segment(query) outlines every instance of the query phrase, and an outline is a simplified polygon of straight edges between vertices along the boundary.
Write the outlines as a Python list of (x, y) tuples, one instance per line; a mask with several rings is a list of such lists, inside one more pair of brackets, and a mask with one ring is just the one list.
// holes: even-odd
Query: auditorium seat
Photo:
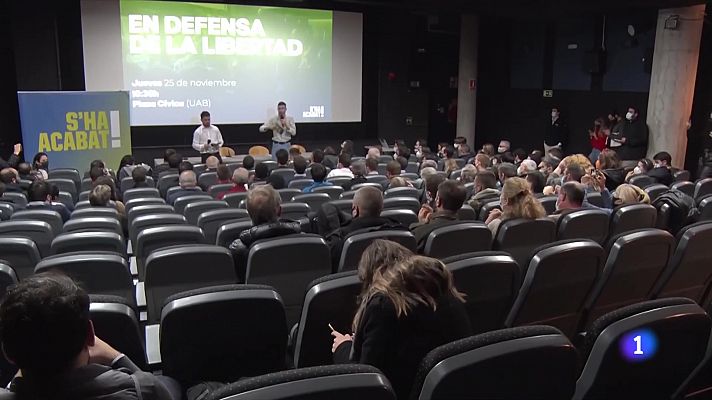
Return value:
[(327, 178), (327, 181), (332, 183), (335, 186), (339, 186), (339, 187), (350, 182), (352, 178), (343, 176), (335, 176), (337, 177)]
[(62, 191), (60, 191), (58, 197), (57, 196), (57, 201), (65, 206), (70, 211), (74, 209), (74, 206), (75, 202), (73, 197), (70, 193)]
[(427, 256), (441, 259), (456, 255), (490, 250), (492, 243), (492, 235), (490, 230), (483, 222), (457, 222), (434, 229), (429, 235), (426, 240), (423, 254)]
[(135, 248), (135, 246), (138, 234), (144, 229), (156, 226), (169, 225), (184, 225), (188, 223), (184, 216), (177, 214), (169, 214), (148, 214), (139, 216), (133, 219), (129, 225), (129, 237)]
[(116, 218), (110, 217), (88, 217), (84, 218), (72, 218), (64, 224), (63, 231), (65, 233), (83, 232), (102, 231), (114, 232), (119, 235), (123, 236), (123, 229), (121, 223)]
[(226, 192), (231, 189), (233, 188), (234, 184), (230, 183), (225, 183), (227, 184), (215, 184), (209, 187), (208, 192), (208, 193), (211, 197), (215, 198), (218, 194)]
[(64, 191), (70, 193), (75, 200), (78, 198), (78, 193), (76, 184), (73, 180), (69, 179), (57, 178), (51, 178), (46, 180), (47, 182), (56, 186), (60, 191)]
[(71, 181), (75, 184), (74, 194), (81, 192), (81, 177), (78, 170), (73, 168), (57, 168), (49, 171), (48, 176), (49, 179), (66, 179)]
[(651, 205), (645, 204), (628, 204), (615, 207), (612, 211), (609, 227), (609, 237), (613, 237), (622, 233), (628, 232), (639, 229), (652, 228), (656, 228), (657, 209)]
[(414, 181), (418, 179), (419, 179), (419, 175), (416, 173), (403, 173), (399, 175), (399, 176), (410, 181)]
[(23, 193), (8, 192), (4, 192), (1, 197), (3, 201), (9, 202), (14, 204), (16, 210), (26, 208), (28, 203), (27, 197)]
[(4, 202), (0, 202), (0, 221), (5, 221), (10, 219), (10, 218), (14, 212), (14, 207), (12, 204)]
[[(120, 191), (122, 194), (130, 190), (134, 189), (134, 182), (132, 177), (126, 177), (121, 180), (120, 185)], [(145, 181), (149, 188), (153, 188), (156, 186), (154, 181), (152, 177), (150, 176), (146, 176), (146, 180)]]
[[(418, 216), (410, 210), (386, 210), (381, 212), (380, 216), (384, 218), (388, 218), (399, 223), (407, 228), (412, 224), (418, 222)], [(349, 211), (350, 214), (350, 208)]]
[(91, 294), (89, 311), (96, 335), (115, 349), (124, 354), (140, 368), (146, 370), (147, 366), (144, 346), (135, 312), (131, 304), (121, 297), (106, 295), (99, 295)]
[(502, 328), (506, 317), (519, 288), (520, 282), (520, 269), (515, 260), (505, 252), (489, 252), (463, 254), (442, 260), (452, 273), (455, 285), (458, 291), (465, 294), (466, 307), (474, 333), (481, 333)]
[(238, 192), (234, 193), (230, 193), (226, 194), (223, 198), (223, 201), (227, 202), (230, 208), (238, 208), (241, 201), (245, 200), (247, 196), (247, 192)]
[(698, 208), (700, 212), (699, 221), (707, 221), (712, 220), (712, 196), (708, 196), (700, 200), (698, 204)]
[(187, 205), (196, 202), (210, 201), (213, 200), (208, 193), (197, 193), (179, 197), (172, 203), (176, 213), (184, 215), (184, 211)]
[(154, 204), (152, 205), (148, 205), (134, 206), (131, 210), (127, 212), (127, 216), (128, 226), (137, 218), (141, 216), (155, 214), (174, 214), (174, 207), (169, 205), (163, 204)]
[(12, 221), (20, 220), (41, 221), (48, 223), (50, 225), (53, 235), (57, 235), (62, 232), (63, 221), (62, 218), (58, 212), (50, 210), (38, 209), (32, 209), (30, 210), (21, 210), (13, 213), (10, 219)]
[(202, 163), (198, 164), (193, 165), (193, 171), (196, 175), (196, 177), (198, 177), (203, 173), (205, 172), (207, 168), (206, 164)]
[(205, 191), (210, 187), (217, 184), (218, 180), (217, 173), (215, 172), (205, 172), (200, 174), (198, 178), (198, 185)]
[(679, 170), (673, 174), (674, 178), (674, 181), (677, 182), (689, 181), (691, 177), (690, 171), (684, 170)]
[(265, 164), (268, 168), (270, 172), (278, 168), (278, 164), (276, 161), (269, 159), (266, 160), (260, 161), (259, 160), (258, 164)]
[[(709, 316), (692, 300), (684, 298), (668, 298), (639, 303), (615, 310), (598, 318), (586, 332), (584, 345), (580, 347), (582, 357), (586, 361), (577, 383), (574, 399), (621, 398), (661, 399), (670, 398), (703, 358), (707, 347), (711, 324)], [(639, 348), (641, 354), (635, 354)]]
[(161, 225), (143, 229), (138, 233), (134, 248), (136, 268), (140, 280), (144, 280), (145, 272), (144, 266), (146, 258), (154, 251), (167, 247), (177, 245), (200, 244), (205, 243), (205, 238), (201, 229), (195, 226), (187, 225)]
[(576, 350), (569, 340), (557, 329), (549, 326), (530, 326), (499, 330), (465, 338), (436, 348), (427, 354), (421, 363), (416, 376), (411, 399), (424, 400), (459, 399), (570, 399), (576, 389), (576, 371), (578, 359)]
[(215, 200), (208, 200), (202, 201), (192, 202), (186, 205), (183, 211), (185, 217), (189, 224), (193, 225), (197, 225), (198, 219), (201, 214), (208, 211), (224, 209), (228, 209), (229, 207), (227, 203), (223, 201)]
[(629, 184), (636, 186), (642, 189), (646, 187), (655, 183), (655, 180), (651, 177), (647, 175), (643, 174), (639, 174), (641, 175), (635, 175), (631, 177), (628, 181)]
[(405, 171), (407, 172), (405, 173), (416, 173), (416, 175), (419, 171), (419, 166), (418, 162), (408, 162), (408, 164)]
[(462, 171), (462, 169), (458, 169), (453, 171), (452, 171), (449, 176), (449, 179), (459, 181)]
[(282, 400), (332, 399), (347, 400), (395, 400), (396, 396), (387, 378), (375, 367), (357, 364), (343, 364), (341, 365), (327, 365), (273, 373), (237, 381), (215, 391), (210, 398), (214, 400), (252, 400), (259, 399)]
[(125, 202), (124, 204), (127, 215), (128, 215), (133, 207), (149, 205), (166, 205), (165, 200), (161, 198), (149, 197), (142, 197), (138, 198), (135, 198)]
[(382, 191), (385, 186), (387, 186), (389, 182), (387, 177), (383, 175), (368, 175), (367, 174), (366, 179), (368, 183), (376, 183), (380, 185), (381, 185), (381, 189)]
[(286, 168), (278, 168), (271, 171), (270, 175), (281, 176), (284, 181), (285, 185), (289, 184), (289, 183), (294, 177), (296, 173), (294, 169)]
[(693, 196), (695, 200), (699, 200), (708, 195), (712, 194), (712, 178), (705, 178), (697, 181), (695, 185), (694, 196)]
[(556, 211), (557, 197), (558, 196), (544, 196), (538, 199), (538, 200), (545, 210), (547, 215), (551, 215), (552, 214)]
[(380, 190), (383, 190), (383, 186), (380, 184), (376, 182), (366, 182), (364, 183), (356, 184), (351, 187), (351, 191), (355, 191), (354, 192), (363, 187), (373, 187)]
[[(674, 239), (668, 232), (656, 229), (645, 229), (618, 235), (610, 240), (608, 246), (608, 256), (599, 279), (586, 302), (586, 316), (582, 323), (589, 325), (594, 320), (604, 314), (618, 308), (649, 299), (654, 285), (666, 266), (673, 251)], [(584, 324), (579, 327), (585, 328)]]
[(51, 244), (51, 254), (60, 254), (81, 251), (103, 251), (114, 252), (126, 257), (126, 246), (122, 236), (115, 232), (103, 231), (87, 231), (83, 232), (64, 233), (55, 237)]
[(165, 299), (175, 294), (204, 287), (224, 285), (238, 283), (231, 254), (226, 248), (207, 244), (177, 245), (152, 252), (145, 261), (145, 277), (144, 286), (148, 318), (149, 323), (159, 323), (160, 315)]
[(526, 274), (526, 269), (535, 249), (546, 244), (556, 241), (556, 225), (551, 219), (545, 218), (535, 220), (523, 219), (511, 219), (502, 221), (494, 238), (493, 246), (493, 250), (506, 251), (516, 260), (521, 269), (523, 274)]
[(409, 231), (401, 230), (384, 230), (379, 231), (351, 234), (344, 241), (338, 268), (338, 272), (348, 271), (357, 269), (360, 260), (363, 253), (366, 249), (374, 240), (379, 239), (389, 240), (400, 244), (412, 251), (415, 252), (416, 248), (416, 242), (414, 236)]
[(307, 214), (312, 211), (317, 211), (310, 208), (309, 204), (296, 202), (298, 203), (286, 203), (281, 205), (281, 213), (280, 218), (290, 220), (298, 220), (307, 217)]
[(705, 294), (709, 291), (710, 283), (712, 279), (712, 262), (710, 262), (710, 246), (712, 242), (712, 222), (700, 222), (683, 228), (678, 234), (677, 246), (665, 270), (656, 283), (652, 291), (652, 298), (679, 297), (689, 298), (700, 304), (708, 304), (703, 302)]
[[(377, 168), (378, 173), (381, 175), (386, 175), (387, 173), (387, 164), (389, 161), (384, 162), (381, 160), (378, 165)], [(392, 157), (390, 161), (393, 161)]]
[(240, 234), (244, 231), (252, 227), (252, 221), (248, 219), (247, 219), (222, 224), (217, 228), (216, 239), (215, 244), (227, 248), (234, 240), (238, 239)]
[(157, 187), (162, 198), (166, 198), (167, 192), (169, 188), (179, 186), (179, 174), (168, 174), (159, 178), (158, 182)]
[(458, 211), (457, 214), (459, 220), (464, 221), (477, 221), (477, 216), (473, 208), (465, 203)]
[(8, 288), (18, 282), (18, 278), (16, 273), (14, 269), (9, 265), (4, 260), (0, 259), (0, 298), (4, 298)]
[(416, 199), (420, 199), (420, 190), (410, 187), (397, 187), (395, 188), (387, 189), (384, 193), (384, 198), (405, 197), (412, 197)]
[(226, 208), (227, 209), (216, 209), (203, 212), (198, 216), (197, 225), (203, 230), (206, 239), (206, 243), (213, 244), (216, 242), (217, 232), (220, 226), (227, 223), (236, 222), (240, 220), (249, 219), (249, 215), (246, 210)]
[(357, 298), (361, 290), (362, 283), (355, 270), (342, 273), (328, 275), (313, 281), (308, 285), (298, 326), (292, 337), (294, 344), (294, 363), (297, 368), (331, 364), (333, 362), (331, 348), (333, 340), (330, 329), (324, 329), (324, 326), (333, 326), (338, 332), (353, 332), (352, 321), (358, 306)]
[(694, 198), (695, 186), (696, 185), (692, 182), (688, 181), (677, 181), (671, 185), (671, 189), (674, 189), (679, 190), (688, 195)]
[(497, 198), (485, 203), (481, 206), (479, 214), (479, 220), (484, 222), (488, 218), (490, 213), (493, 209), (497, 209), (501, 210), (500, 200)]
[(584, 310), (585, 301), (599, 278), (606, 255), (602, 247), (597, 243), (587, 240), (570, 240), (546, 245), (537, 250), (529, 264), (517, 297), (504, 324), (509, 327), (525, 325), (539, 325), (543, 324), (553, 326), (562, 331), (565, 335), (573, 340), (577, 332), (578, 325)]
[(384, 203), (383, 210), (402, 209), (409, 210), (413, 212), (417, 215), (420, 210), (421, 206), (420, 201), (412, 197), (395, 197), (384, 199)]
[(650, 199), (650, 203), (654, 202), (657, 198), (657, 197), (671, 189), (668, 186), (660, 184), (653, 184), (648, 186), (643, 190), (649, 195)]
[(128, 264), (125, 258), (116, 253), (97, 251), (81, 251), (77, 252), (56, 255), (44, 258), (35, 266), (35, 273), (39, 273), (51, 271), (58, 271), (69, 276), (74, 280), (89, 294), (101, 294), (117, 296), (127, 300), (135, 310), (136, 304), (134, 297), (134, 287)]
[(383, 164), (387, 164), (389, 162), (394, 160), (393, 156), (389, 155), (380, 155), (378, 159), (379, 163)]
[(41, 260), (41, 255), (34, 241), (25, 237), (4, 237), (0, 236), (0, 259), (2, 260), (13, 269), (20, 280), (31, 276), (34, 272), (35, 265)]
[(324, 186), (315, 188), (311, 193), (324, 193), (328, 195), (333, 200), (338, 200), (343, 192), (344, 194), (344, 189), (340, 186), (335, 185), (333, 186)]
[(291, 189), (288, 188), (284, 189), (278, 189), (277, 191), (279, 194), (281, 203), (286, 203), (290, 201), (295, 196), (301, 195), (303, 191), (296, 189)]
[(345, 192), (341, 194), (340, 199), (343, 200), (353, 200), (354, 196), (355, 196), (356, 190), (352, 190), (348, 191), (345, 191)]
[(122, 197), (123, 201), (125, 204), (129, 201), (133, 199), (140, 198), (160, 198), (160, 194), (157, 188), (149, 187), (151, 188), (132, 188), (127, 190), (123, 192)]
[(205, 381), (228, 382), (247, 377), (283, 370), (285, 366), (286, 339), (288, 334), (283, 303), (276, 291), (268, 286), (256, 285), (228, 285), (198, 289), (174, 295), (168, 298), (162, 310), (160, 328), (160, 350), (163, 374), (178, 380), (184, 389)]
[(93, 217), (110, 218), (119, 219), (118, 211), (114, 208), (103, 207), (97, 206), (76, 210), (71, 214), (71, 219), (76, 219)]
[[(76, 210), (94, 207), (94, 206), (90, 204), (89, 200), (84, 200), (76, 203), (74, 209)], [(116, 207), (116, 203), (114, 201), (110, 201), (107, 203), (107, 207), (112, 207), (112, 208)]]
[(561, 216), (557, 222), (557, 232), (558, 240), (581, 239), (589, 239), (594, 241), (599, 244), (604, 245), (609, 232), (609, 215), (602, 210), (594, 209), (582, 209)]
[(286, 311), (287, 321), (290, 326), (298, 321), (307, 285), (316, 278), (327, 275), (331, 273), (331, 261), (329, 249), (323, 238), (317, 235), (303, 234), (297, 234), (258, 241), (251, 246), (247, 260), (247, 267), (245, 279), (247, 284), (264, 284), (272, 286), (281, 295)]
[(351, 215), (353, 202), (352, 199), (341, 199), (339, 200), (333, 200), (328, 202), (328, 204), (332, 205), (338, 209), (338, 210), (347, 214)]
[(303, 203), (308, 205), (312, 211), (318, 212), (318, 211), (324, 203), (330, 202), (332, 198), (326, 193), (308, 193), (295, 196), (291, 199), (291, 202), (296, 203)]
[(288, 188), (293, 189), (303, 190), (305, 188), (314, 184), (314, 181), (311, 179), (295, 179), (291, 181), (290, 181), (288, 185)]
[[(32, 240), (35, 244), (41, 257), (50, 256), (50, 249), (51, 241), (55, 238), (52, 232), (52, 228), (48, 223), (41, 221), (19, 220), (0, 222), (0, 237), (11, 237), (16, 238), (23, 237)], [(0, 252), (0, 257), (4, 257), (2, 252)], [(25, 276), (19, 272), (18, 273), (21, 277)]]
[(82, 178), (80, 188), (80, 192), (87, 192), (92, 190), (93, 186), (92, 184), (92, 180), (88, 177), (84, 178)]

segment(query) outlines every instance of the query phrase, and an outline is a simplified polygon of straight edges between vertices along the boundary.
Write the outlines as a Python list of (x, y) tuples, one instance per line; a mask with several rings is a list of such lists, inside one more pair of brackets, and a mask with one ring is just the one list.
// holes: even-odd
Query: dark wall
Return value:
[[(688, 143), (685, 169), (692, 171), (697, 171), (699, 157), (702, 155), (705, 148), (712, 150), (712, 137), (709, 136), (712, 131), (712, 118), (709, 117), (712, 112), (712, 66), (712, 25), (706, 22), (703, 26), (702, 38), (695, 91), (691, 118), (692, 126), (688, 133)], [(712, 9), (712, 1), (707, 2), (707, 13)]]

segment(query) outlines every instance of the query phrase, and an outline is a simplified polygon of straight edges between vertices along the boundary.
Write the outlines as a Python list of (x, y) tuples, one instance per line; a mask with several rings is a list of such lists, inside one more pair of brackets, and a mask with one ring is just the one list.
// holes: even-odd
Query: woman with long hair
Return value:
[(47, 153), (39, 152), (33, 158), (31, 167), (36, 176), (38, 176), (45, 180), (48, 179), (49, 164), (48, 157)]
[(629, 204), (650, 204), (650, 197), (644, 190), (634, 185), (628, 184), (623, 184), (618, 186), (613, 193), (613, 205), (617, 206)]
[[(375, 260), (370, 256), (359, 265), (359, 274), (364, 282), (353, 324), (354, 335), (346, 335), (333, 331), (334, 340), (333, 349), (335, 362), (354, 362), (371, 365), (380, 369), (390, 381), (399, 399), (406, 399), (409, 395), (418, 366), (427, 353), (438, 346), (469, 336), (473, 332), (464, 305), (464, 297), (455, 289), (451, 273), (440, 260), (419, 256), (411, 256), (394, 263), (386, 262), (379, 267), (378, 259), (385, 260), (382, 255)], [(399, 258), (404, 255), (404, 251), (391, 246)], [(375, 243), (370, 246), (384, 247), (383, 243)], [(371, 255), (380, 254), (371, 249)]]
[(625, 171), (621, 166), (621, 162), (616, 152), (611, 149), (605, 149), (600, 153), (596, 163), (597, 169), (600, 169), (606, 177), (606, 187), (611, 191), (616, 190), (614, 189), (625, 181)]
[(592, 149), (589, 155), (590, 163), (595, 163), (598, 158), (599, 154), (606, 148), (606, 144), (607, 138), (610, 133), (610, 130), (606, 123), (605, 119), (602, 117), (598, 117), (594, 122), (594, 126), (593, 130), (588, 130), (589, 134), (590, 142)]
[(492, 232), (494, 237), (502, 221), (515, 218), (536, 219), (546, 216), (546, 212), (542, 205), (532, 194), (529, 183), (524, 179), (517, 177), (513, 177), (507, 179), (504, 183), (500, 197), (500, 203), (502, 210), (495, 209), (491, 211), (486, 221), (487, 225)]

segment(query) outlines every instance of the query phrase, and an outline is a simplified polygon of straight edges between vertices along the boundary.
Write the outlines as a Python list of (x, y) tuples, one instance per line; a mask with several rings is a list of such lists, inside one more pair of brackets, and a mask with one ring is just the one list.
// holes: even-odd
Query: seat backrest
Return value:
[(4, 260), (0, 260), (0, 298), (4, 298), (7, 290), (10, 286), (15, 284), (19, 281), (16, 273), (14, 269), (10, 265), (6, 264)]
[(310, 209), (316, 211), (320, 209), (323, 204), (328, 202), (332, 200), (332, 199), (328, 194), (324, 193), (308, 193), (295, 196), (292, 198), (291, 202), (298, 203), (304, 203), (309, 205)]
[[(0, 237), (24, 237), (34, 241), (41, 257), (50, 256), (50, 246), (54, 237), (51, 226), (47, 223), (42, 221), (28, 220), (12, 220), (0, 222)], [(21, 275), (18, 270), (18, 275)], [(0, 258), (2, 256), (0, 251)]]
[(649, 195), (651, 203), (655, 201), (659, 195), (669, 190), (669, 187), (665, 185), (661, 184), (653, 184), (648, 186), (643, 190)]
[(92, 189), (92, 181), (91, 179), (87, 177), (88, 178), (82, 178), (80, 188), (80, 192), (84, 192), (89, 191)]
[(481, 205), (479, 216), (479, 220), (484, 221), (486, 221), (490, 213), (493, 209), (500, 209), (501, 211), (501, 207), (500, 200), (496, 198), (491, 201), (485, 203)]
[(352, 191), (356, 191), (361, 188), (364, 187), (373, 187), (380, 190), (383, 190), (383, 186), (380, 183), (376, 182), (365, 182), (367, 183), (362, 183), (354, 185), (351, 188)]
[(76, 200), (78, 196), (78, 192), (76, 184), (73, 180), (69, 179), (58, 178), (54, 179), (50, 178), (51, 179), (47, 179), (47, 182), (53, 184), (58, 187), (60, 191), (64, 191), (72, 194), (73, 198)]
[(457, 214), (459, 220), (464, 221), (475, 221), (477, 220), (477, 216), (473, 208), (469, 205), (464, 205), (458, 210)]
[(384, 198), (403, 197), (412, 197), (416, 199), (420, 199), (420, 190), (410, 187), (397, 187), (389, 189), (384, 192)]
[(88, 231), (86, 232), (63, 233), (55, 237), (51, 244), (51, 254), (58, 254), (82, 251), (101, 251), (114, 252), (122, 256), (126, 256), (126, 246), (122, 236), (114, 232), (104, 231)]
[(204, 190), (216, 184), (217, 184), (218, 180), (217, 173), (215, 172), (203, 172), (198, 178), (198, 182), (199, 186), (203, 188)]
[(703, 299), (712, 278), (712, 264), (709, 258), (710, 250), (708, 246), (712, 243), (712, 222), (701, 222), (686, 227), (678, 233), (679, 240), (672, 256), (664, 272), (656, 283), (652, 293), (654, 298), (677, 297), (685, 297), (691, 299), (703, 305)]
[(341, 187), (343, 185), (350, 182), (352, 178), (345, 176), (337, 176), (335, 177), (327, 178), (327, 181), (330, 182), (335, 186)]
[(244, 231), (252, 227), (252, 221), (249, 219), (244, 219), (233, 222), (225, 223), (219, 226), (216, 233), (216, 239), (215, 244), (227, 248), (234, 240), (238, 239), (240, 234)]
[(137, 206), (132, 208), (127, 214), (127, 219), (129, 227), (131, 226), (132, 222), (136, 220), (139, 217), (147, 215), (164, 214), (174, 214), (174, 207), (166, 204), (156, 204), (152, 205)]
[(643, 174), (639, 174), (641, 175), (636, 175), (632, 177), (628, 180), (628, 184), (629, 183), (643, 189), (646, 187), (655, 183), (655, 180), (651, 177), (647, 175)]
[(342, 212), (349, 214), (351, 214), (353, 202), (352, 199), (341, 199), (339, 200), (333, 200), (328, 203), (334, 206)]
[(64, 204), (67, 209), (69, 210), (73, 210), (74, 208), (74, 204), (75, 204), (73, 196), (68, 192), (60, 191), (57, 200), (59, 203)]
[[(388, 218), (399, 223), (407, 228), (412, 224), (418, 222), (418, 218), (416, 214), (409, 210), (386, 210), (382, 211), (380, 216), (384, 218)], [(349, 207), (349, 213), (350, 211), (350, 205)]]
[(287, 184), (293, 179), (295, 174), (295, 170), (286, 168), (276, 168), (278, 169), (273, 169), (270, 174), (282, 177), (285, 183), (286, 184)]
[(90, 295), (90, 304), (89, 311), (96, 335), (114, 348), (124, 354), (140, 368), (146, 370), (147, 366), (145, 350), (135, 310), (120, 297), (105, 295)]
[(170, 247), (155, 251), (148, 256), (145, 263), (145, 289), (148, 317), (149, 323), (159, 323), (162, 306), (166, 299), (172, 295), (182, 292), (205, 287), (237, 283), (237, 279), (231, 254), (226, 248), (213, 245), (197, 244)]
[(708, 195), (712, 194), (712, 178), (706, 178), (698, 181), (695, 185), (694, 195), (693, 197), (698, 200)]
[(139, 197), (141, 198), (135, 198), (128, 201), (124, 203), (127, 214), (128, 216), (130, 212), (134, 207), (149, 205), (166, 205), (166, 201), (161, 198), (157, 198), (153, 197), (149, 198)]
[(213, 244), (216, 242), (218, 228), (223, 225), (229, 223), (251, 218), (245, 209), (236, 209), (228, 208), (226, 209), (216, 209), (203, 212), (198, 217), (197, 224), (204, 232), (206, 239), (206, 243)]
[(312, 209), (309, 204), (305, 203), (286, 203), (281, 205), (281, 218), (288, 219), (296, 220), (307, 216), (307, 215)]
[(553, 399), (570, 399), (575, 390), (576, 378), (577, 353), (575, 348), (567, 338), (557, 329), (547, 326), (532, 326), (499, 330), (465, 338), (439, 347), (428, 353), (421, 363), (415, 378), (411, 399), (425, 400), (438, 399), (519, 399), (530, 398)]
[(592, 240), (558, 242), (544, 246), (537, 251), (531, 261), (519, 292), (505, 323), (508, 327), (533, 324), (532, 325), (544, 324), (556, 327), (573, 340), (577, 332), (579, 321), (584, 310), (585, 303), (599, 276), (605, 257), (604, 249)]
[(547, 216), (553, 214), (556, 210), (557, 197), (555, 196), (545, 196), (538, 199), (538, 200), (544, 208), (546, 212)]
[(617, 309), (597, 319), (586, 333), (585, 342), (581, 349), (585, 365), (577, 383), (574, 399), (605, 398), (614, 393), (621, 398), (670, 398), (703, 358), (708, 344), (711, 324), (709, 316), (693, 300), (682, 298), (669, 298), (644, 302)]
[(21, 210), (13, 213), (10, 219), (13, 220), (23, 220), (42, 221), (48, 223), (52, 229), (52, 234), (56, 236), (62, 232), (63, 220), (59, 213), (55, 211), (49, 210), (32, 209), (30, 210)]
[(604, 207), (604, 205), (602, 197), (600, 193), (599, 192), (595, 192), (591, 191), (593, 192), (588, 192), (585, 197), (585, 200), (592, 205), (596, 206), (597, 207)]
[(102, 207), (96, 206), (98, 207), (91, 207), (75, 210), (71, 215), (71, 219), (76, 219), (93, 217), (110, 218), (119, 219), (119, 215), (116, 208)]
[(127, 300), (135, 310), (134, 291), (133, 282), (126, 259), (115, 253), (98, 251), (83, 251), (56, 255), (41, 260), (35, 267), (35, 273), (39, 273), (51, 271), (58, 271), (69, 276), (74, 280), (89, 294), (101, 294), (117, 296)]
[(387, 378), (377, 369), (368, 365), (348, 364), (328, 365), (278, 372), (258, 377), (244, 379), (221, 388), (216, 400), (250, 400), (265, 399), (278, 400), (323, 399), (358, 400), (364, 399), (375, 400), (395, 400), (396, 396)]
[(331, 273), (330, 251), (323, 238), (317, 235), (298, 234), (259, 241), (251, 245), (247, 260), (246, 283), (257, 284), (266, 284), (274, 287), (281, 296), (284, 302), (287, 317), (287, 321), (290, 325), (297, 322), (307, 286), (313, 280)]
[(224, 196), (223, 197), (223, 202), (224, 200), (228, 204), (230, 208), (238, 208), (241, 201), (245, 200), (247, 196), (247, 192), (237, 192), (235, 193), (229, 193)]
[(307, 187), (312, 185), (314, 183), (313, 179), (294, 179), (289, 182), (288, 187), (288, 188), (293, 189), (297, 189), (302, 190)]
[(617, 308), (649, 299), (654, 285), (659, 278), (667, 264), (673, 251), (674, 239), (671, 234), (665, 231), (656, 229), (645, 229), (622, 234), (611, 239), (608, 246), (608, 256), (603, 268), (601, 276), (586, 302), (587, 320), (581, 322), (591, 322), (600, 316)]
[(698, 205), (698, 209), (700, 212), (699, 221), (707, 221), (712, 220), (712, 196), (707, 196), (700, 201)]
[(183, 212), (184, 215), (189, 223), (193, 225), (197, 225), (198, 217), (203, 213), (207, 211), (222, 209), (228, 209), (229, 207), (227, 203), (223, 201), (213, 200), (209, 200), (203, 201), (194, 202), (187, 204)]
[(17, 276), (20, 280), (30, 276), (34, 273), (35, 266), (40, 261), (41, 256), (34, 241), (25, 237), (4, 237), (0, 236), (0, 259), (14, 270)]
[(110, 217), (87, 217), (85, 218), (72, 218), (64, 224), (63, 232), (67, 233), (78, 232), (106, 231), (110, 232), (114, 232), (122, 236), (123, 236), (123, 229), (121, 223), (116, 218)]
[(298, 368), (322, 365), (327, 365), (332, 362), (332, 356), (329, 344), (334, 342), (329, 329), (325, 330), (322, 328), (331, 324), (338, 332), (350, 332), (352, 328), (352, 321), (358, 306), (357, 300), (362, 284), (355, 270), (326, 276), (313, 281), (308, 285), (297, 331), (294, 358), (294, 363)]
[(9, 220), (15, 209), (13, 205), (11, 203), (3, 202), (0, 201), (0, 221), (2, 221)]
[(679, 170), (673, 174), (675, 183), (676, 182), (687, 181), (689, 181), (691, 177), (690, 171), (684, 170)]
[(688, 195), (694, 198), (695, 189), (695, 185), (693, 182), (687, 181), (676, 181), (675, 183), (671, 185), (671, 189), (674, 189), (679, 190)]
[(315, 188), (311, 193), (324, 193), (328, 195), (333, 200), (338, 200), (343, 192), (344, 194), (344, 189), (340, 186), (332, 185), (334, 186), (324, 186)]
[(510, 253), (520, 266), (524, 274), (535, 249), (548, 243), (556, 241), (556, 225), (551, 219), (545, 218), (535, 220), (521, 219), (513, 219), (502, 221), (496, 234), (494, 240), (493, 249), (503, 251)]
[(190, 204), (197, 202), (211, 201), (212, 199), (208, 193), (199, 193), (179, 197), (173, 202), (173, 206), (177, 214), (185, 215), (185, 208)]
[(222, 193), (227, 191), (233, 188), (234, 185), (231, 183), (226, 183), (224, 184), (215, 184), (209, 187), (208, 189), (208, 193), (211, 197), (215, 198), (219, 193)]
[(297, 189), (292, 189), (286, 188), (288, 189), (279, 189), (276, 191), (280, 194), (281, 202), (284, 203), (289, 202), (294, 196), (298, 196), (302, 194), (301, 190)]
[(158, 189), (150, 187), (152, 188), (134, 188), (128, 189), (124, 191), (122, 197), (125, 204), (130, 200), (137, 198), (160, 198), (160, 194)]
[(338, 272), (354, 270), (358, 267), (361, 256), (366, 249), (374, 240), (379, 239), (389, 240), (400, 244), (412, 251), (415, 251), (417, 246), (415, 239), (412, 233), (402, 230), (381, 230), (377, 231), (352, 234), (345, 238), (342, 251), (340, 258)]
[(520, 269), (516, 262), (509, 254), (502, 252), (480, 252), (460, 255), (443, 260), (447, 267), (452, 272), (455, 285), (459, 291), (465, 294), (466, 307), (474, 333), (481, 333), (502, 328), (507, 314), (517, 293), (520, 283)]
[(424, 251), (424, 255), (441, 259), (456, 255), (490, 250), (492, 242), (492, 235), (490, 229), (483, 222), (457, 222), (434, 229), (428, 236), (425, 243)]
[(609, 228), (609, 237), (613, 237), (619, 234), (639, 229), (652, 228), (656, 227), (657, 210), (653, 206), (646, 204), (628, 204), (615, 207), (611, 214), (611, 220)]
[(165, 198), (168, 190), (168, 188), (178, 186), (179, 184), (179, 174), (167, 174), (162, 177), (160, 177), (158, 183), (158, 187), (161, 198)]
[(78, 170), (73, 168), (56, 168), (58, 169), (53, 169), (48, 172), (48, 179), (67, 179), (75, 183), (75, 193), (79, 193), (81, 186), (81, 177)]
[(421, 206), (420, 202), (418, 199), (411, 197), (394, 197), (384, 199), (384, 210), (397, 209), (403, 209), (412, 211), (417, 214), (420, 210)]
[(595, 209), (582, 209), (564, 215), (559, 218), (557, 222), (557, 235), (559, 240), (582, 239), (589, 239), (604, 245), (609, 232), (609, 216), (604, 211)]
[[(133, 190), (134, 188), (134, 181), (132, 177), (126, 177), (121, 180), (120, 185), (120, 189), (121, 193), (125, 193), (126, 191)], [(146, 180), (145, 181), (147, 185), (151, 188), (155, 188), (155, 183), (152, 177), (150, 176), (146, 176)]]
[(8, 201), (14, 204), (16, 209), (23, 209), (27, 207), (28, 201), (26, 196), (22, 193), (8, 192), (4, 192), (1, 196), (3, 200)]
[(161, 225), (148, 227), (143, 229), (138, 233), (135, 248), (135, 255), (144, 259), (150, 255), (153, 251), (166, 247), (177, 245), (200, 244), (204, 243), (205, 239), (202, 230), (195, 226), (179, 224), (173, 225), (165, 225)]
[(160, 340), (163, 373), (179, 381), (183, 387), (189, 387), (199, 382), (207, 381), (230, 382), (246, 376), (254, 376), (284, 369), (286, 346), (287, 329), (283, 301), (274, 289), (260, 285), (229, 285), (192, 290), (169, 297), (161, 312)]
[(366, 178), (367, 182), (372, 183), (377, 183), (381, 186), (381, 190), (385, 184), (386, 186), (389, 182), (387, 177), (383, 175), (367, 175)]

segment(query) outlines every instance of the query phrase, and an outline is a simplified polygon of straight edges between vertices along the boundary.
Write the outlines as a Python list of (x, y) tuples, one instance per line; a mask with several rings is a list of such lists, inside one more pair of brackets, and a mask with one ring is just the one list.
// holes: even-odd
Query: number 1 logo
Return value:
[(636, 344), (636, 349), (633, 354), (636, 355), (642, 355), (644, 354), (642, 350), (642, 338), (639, 334), (638, 336), (634, 337), (633, 341), (634, 340)]

